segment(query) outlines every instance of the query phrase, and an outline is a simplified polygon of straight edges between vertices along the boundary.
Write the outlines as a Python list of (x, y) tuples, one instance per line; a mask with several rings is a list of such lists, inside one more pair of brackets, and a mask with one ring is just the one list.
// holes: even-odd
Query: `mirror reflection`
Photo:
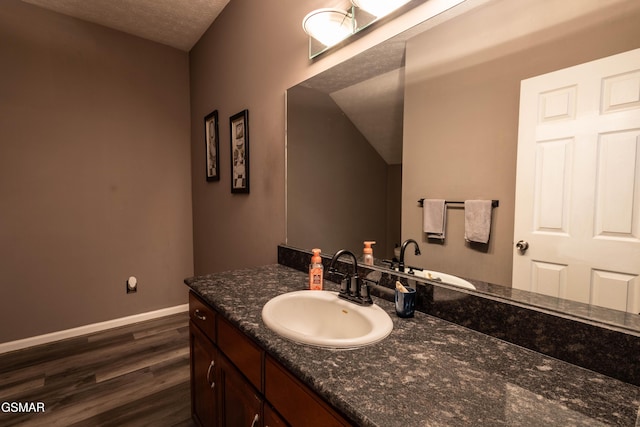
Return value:
[[(467, 0), (464, 14), (449, 13), (422, 25), (288, 90), (287, 191), (287, 243), (301, 248), (321, 247), (326, 254), (344, 247), (361, 254), (363, 240), (375, 240), (374, 255), (379, 259), (394, 258), (394, 247), (410, 237), (420, 243), (422, 255), (407, 254), (407, 264), (492, 284), (495, 292), (511, 295), (515, 243), (516, 171), (520, 86), (522, 80), (640, 47), (639, 10), (637, 2), (620, 0), (606, 5), (586, 1), (579, 11), (558, 1), (488, 2)], [(498, 199), (501, 205), (493, 211), (490, 244), (477, 247), (464, 242), (464, 209), (448, 209), (445, 241), (431, 242), (422, 232), (422, 210), (416, 202), (420, 199)]]
[[(364, 103), (368, 106), (357, 112), (359, 95), (351, 92), (352, 88), (328, 94), (313, 88), (299, 85), (287, 91), (288, 120), (287, 175), (287, 227), (288, 241), (301, 247), (320, 247), (328, 254), (345, 247), (354, 248), (362, 246), (365, 240), (375, 241), (374, 253), (377, 258), (392, 258), (394, 245), (400, 240), (401, 179), (402, 105), (397, 103), (398, 96), (389, 104), (386, 97), (381, 97), (378, 103)], [(361, 117), (365, 123), (370, 117), (385, 117), (379, 123), (385, 130), (381, 132), (371, 131), (370, 140), (356, 125)], [(344, 111), (354, 112), (352, 120)]]

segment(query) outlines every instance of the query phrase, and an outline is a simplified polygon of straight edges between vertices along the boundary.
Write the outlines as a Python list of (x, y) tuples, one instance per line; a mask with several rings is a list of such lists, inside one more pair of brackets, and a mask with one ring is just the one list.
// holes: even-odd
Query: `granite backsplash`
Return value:
[[(445, 284), (413, 279), (407, 275), (398, 275), (381, 268), (358, 265), (358, 274), (379, 284), (371, 286), (371, 294), (393, 302), (395, 284), (397, 280), (418, 290), (416, 310), (567, 362), (640, 387), (640, 335), (633, 332), (571, 316), (565, 316), (536, 307)], [(281, 244), (278, 248), (278, 263), (304, 272), (308, 270), (311, 252), (287, 246)], [(330, 257), (323, 256), (325, 279), (338, 283), (340, 279), (328, 273)], [(352, 265), (340, 260), (336, 266), (343, 273), (352, 272)], [(472, 281), (479, 290), (489, 285)]]

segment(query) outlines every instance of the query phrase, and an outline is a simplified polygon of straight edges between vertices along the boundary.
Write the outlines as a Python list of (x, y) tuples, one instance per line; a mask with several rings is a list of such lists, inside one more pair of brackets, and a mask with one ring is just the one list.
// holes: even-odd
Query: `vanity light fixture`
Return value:
[[(329, 50), (336, 45), (367, 29), (377, 22), (383, 22), (416, 6), (424, 3), (429, 0), (340, 0), (349, 6), (346, 11), (340, 8), (323, 8), (312, 11), (304, 17), (302, 24), (303, 29), (309, 37), (309, 58), (312, 59)], [(459, 2), (465, 0), (445, 0)]]
[(378, 18), (381, 18), (396, 10), (411, 0), (351, 0), (352, 4), (357, 7)]
[(330, 47), (335, 45), (353, 34), (355, 29), (355, 21), (351, 13), (337, 9), (329, 8), (321, 8), (313, 11), (306, 15), (302, 24), (303, 28), (306, 33), (326, 46)]

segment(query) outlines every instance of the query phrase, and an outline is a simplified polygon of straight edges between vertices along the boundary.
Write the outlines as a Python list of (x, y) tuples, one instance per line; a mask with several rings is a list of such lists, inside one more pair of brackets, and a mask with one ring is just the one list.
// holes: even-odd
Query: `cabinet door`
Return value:
[(286, 427), (288, 426), (284, 420), (271, 408), (271, 406), (265, 403), (264, 406), (264, 427)]
[(191, 322), (190, 329), (191, 384), (191, 397), (192, 417), (197, 424), (204, 427), (218, 426), (217, 397), (216, 399), (218, 385), (216, 383), (218, 358), (216, 349), (206, 336), (195, 326)]
[(267, 356), (265, 364), (265, 398), (282, 416), (291, 426), (320, 427), (343, 427), (352, 425), (337, 413), (309, 388), (303, 384), (271, 357)]
[(263, 401), (250, 384), (225, 357), (220, 356), (220, 391), (221, 395), (220, 406), (223, 427), (263, 427), (262, 412)]

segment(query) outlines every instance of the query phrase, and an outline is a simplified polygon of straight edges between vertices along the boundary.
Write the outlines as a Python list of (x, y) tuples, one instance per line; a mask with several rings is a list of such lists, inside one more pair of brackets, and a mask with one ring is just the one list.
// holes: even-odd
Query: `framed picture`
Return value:
[(218, 119), (218, 111), (216, 110), (206, 116), (204, 120), (205, 130), (206, 163), (206, 181), (217, 181), (220, 179), (219, 168), (219, 142)]
[(249, 138), (248, 111), (246, 109), (230, 117), (231, 169), (231, 193), (249, 193)]

